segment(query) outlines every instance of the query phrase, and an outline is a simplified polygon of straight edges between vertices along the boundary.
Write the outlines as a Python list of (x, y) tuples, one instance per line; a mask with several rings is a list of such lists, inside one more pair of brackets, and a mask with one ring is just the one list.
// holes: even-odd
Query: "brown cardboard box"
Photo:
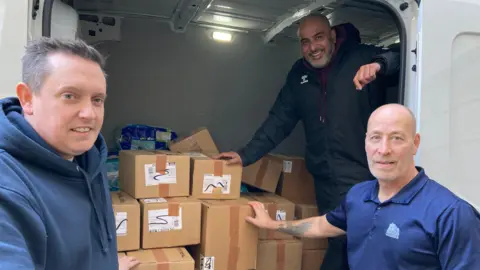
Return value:
[(209, 133), (208, 129), (202, 127), (198, 129), (193, 131), (190, 136), (182, 138), (177, 139), (174, 141), (169, 143), (169, 150), (176, 152), (198, 152), (211, 155), (220, 153), (212, 138), (210, 133)]
[(301, 203), (306, 204), (316, 204), (314, 181), (312, 175), (307, 171), (304, 159), (300, 157), (291, 157), (280, 155), (272, 155), (283, 161), (283, 171), (276, 192), (279, 195), (297, 204)]
[[(202, 202), (202, 232), (201, 243), (193, 252), (196, 263), (196, 267), (201, 269), (230, 270), (248, 270), (256, 268), (256, 262), (258, 239), (258, 228), (245, 221), (245, 216), (253, 216), (253, 210), (248, 204), (248, 200), (244, 198), (236, 200), (206, 200)], [(212, 268), (205, 268), (210, 265)]]
[[(258, 245), (257, 266), (256, 270), (301, 270), (302, 262), (302, 243), (297, 240), (261, 240)], [(318, 270), (319, 268), (315, 269)]]
[[(294, 220), (295, 214), (295, 204), (275, 194), (267, 193), (246, 193), (248, 194), (241, 195), (256, 201), (262, 202), (267, 210), (271, 218), (275, 220)], [(293, 239), (294, 237), (290, 235), (272, 230), (260, 229), (259, 234), (259, 239), (264, 240), (272, 240), (289, 239)]]
[(128, 252), (126, 256), (131, 256), (137, 258), (140, 262), (140, 264), (132, 269), (137, 270), (194, 270), (194, 261), (190, 254), (182, 247), (175, 248), (169, 248), (159, 249), (143, 250)]
[[(318, 212), (317, 207), (316, 205), (300, 204), (299, 204), (295, 206), (295, 219), (299, 220), (300, 219), (304, 219), (312, 217), (318, 216)], [(314, 239), (304, 238), (302, 239), (301, 239), (303, 243), (303, 249), (306, 250), (317, 250), (324, 249), (328, 248), (328, 240), (326, 239)]]
[(135, 250), (140, 248), (140, 205), (134, 198), (121, 191), (114, 192), (111, 192), (111, 199), (115, 217), (116, 223), (117, 251)]
[(189, 195), (190, 183), (190, 156), (164, 151), (156, 151), (156, 152), (141, 150), (122, 150), (119, 156), (119, 182), (123, 190), (138, 199), (142, 198), (163, 197), (184, 197)]
[(245, 183), (263, 190), (274, 193), (277, 187), (282, 171), (283, 166), (282, 161), (277, 158), (273, 158), (269, 154), (255, 163), (244, 168), (242, 180)]
[(190, 245), (195, 245), (200, 243), (201, 207), (201, 202), (192, 198), (154, 198), (150, 199), (144, 199), (140, 200), (142, 216), (142, 249), (154, 248), (175, 247)]
[(225, 160), (216, 160), (206, 157), (192, 156), (192, 171), (191, 196), (200, 199), (236, 199), (240, 198), (240, 192), (242, 173), (242, 165), (227, 165)]
[[(302, 256), (302, 270), (319, 270), (322, 264), (325, 254), (326, 250), (304, 250)], [(261, 269), (256, 269), (259, 270)]]

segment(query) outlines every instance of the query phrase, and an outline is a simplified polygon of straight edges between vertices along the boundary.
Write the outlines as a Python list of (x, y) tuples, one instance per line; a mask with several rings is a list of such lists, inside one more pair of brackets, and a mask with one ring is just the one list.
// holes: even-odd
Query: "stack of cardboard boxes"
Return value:
[[(178, 140), (169, 146), (171, 151), (150, 151), (136, 150), (120, 151), (119, 178), (121, 191), (112, 192), (112, 201), (116, 219), (118, 248), (120, 256), (128, 255), (136, 257), (142, 263), (135, 269), (140, 270), (152, 269), (189, 270), (248, 270), (253, 269), (264, 270), (277, 269), (286, 270), (319, 269), (319, 262), (313, 269), (313, 259), (318, 260), (318, 252), (325, 246), (307, 244), (291, 236), (276, 232), (259, 230), (245, 221), (245, 217), (253, 215), (253, 211), (248, 204), (249, 201), (260, 201), (265, 205), (273, 219), (291, 220), (300, 214), (307, 216), (302, 211), (302, 206), (297, 205), (287, 196), (302, 198), (301, 204), (315, 203), (307, 199), (314, 190), (308, 187), (301, 187), (304, 183), (313, 184), (311, 179), (296, 179), (291, 173), (304, 173), (293, 164), (285, 170), (285, 162), (288, 157), (269, 156), (248, 167), (226, 165), (226, 161), (212, 159), (211, 155), (219, 153), (207, 129), (199, 129), (190, 136)], [(241, 181), (266, 191), (262, 193), (252, 193), (240, 194)], [(287, 192), (296, 187), (296, 192)]]

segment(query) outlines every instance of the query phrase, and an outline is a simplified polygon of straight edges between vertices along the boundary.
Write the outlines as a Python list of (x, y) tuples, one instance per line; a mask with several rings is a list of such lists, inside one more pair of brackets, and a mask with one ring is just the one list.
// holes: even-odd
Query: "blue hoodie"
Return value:
[(104, 138), (100, 135), (92, 149), (80, 156), (77, 156), (73, 162), (63, 159), (45, 142), (24, 118), (19, 101), (15, 98), (0, 99), (0, 269), (16, 270), (31, 269), (66, 270), (82, 269), (118, 270), (118, 263), (114, 216), (104, 168), (107, 154)]

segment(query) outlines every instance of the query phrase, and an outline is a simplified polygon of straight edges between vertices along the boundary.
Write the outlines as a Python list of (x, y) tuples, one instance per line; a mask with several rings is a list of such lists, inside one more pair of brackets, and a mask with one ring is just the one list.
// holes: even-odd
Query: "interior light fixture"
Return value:
[(224, 32), (215, 31), (214, 33), (213, 31), (213, 39), (218, 41), (225, 42), (231, 42), (232, 38), (232, 35), (230, 33)]
[(213, 15), (213, 19), (220, 22), (231, 22), (232, 20), (232, 18), (224, 16), (218, 15)]

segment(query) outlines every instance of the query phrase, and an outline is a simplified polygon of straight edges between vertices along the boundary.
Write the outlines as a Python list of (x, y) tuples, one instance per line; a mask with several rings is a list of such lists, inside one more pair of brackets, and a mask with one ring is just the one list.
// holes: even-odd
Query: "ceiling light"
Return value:
[(230, 9), (232, 9), (232, 7), (223, 5), (216, 5), (217, 8)]
[(213, 19), (217, 21), (224, 22), (230, 22), (233, 20), (229, 17), (217, 15), (213, 15)]
[(226, 42), (230, 42), (232, 39), (232, 35), (230, 33), (222, 32), (215, 31), (214, 33), (213, 31), (213, 39), (219, 41)]

